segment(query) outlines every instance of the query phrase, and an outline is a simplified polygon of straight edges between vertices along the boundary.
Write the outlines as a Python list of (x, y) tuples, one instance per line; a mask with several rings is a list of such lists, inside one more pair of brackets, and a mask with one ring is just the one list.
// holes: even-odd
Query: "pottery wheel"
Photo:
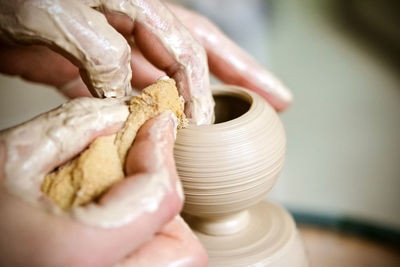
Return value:
[(307, 266), (304, 250), (293, 220), (289, 213), (281, 207), (275, 204), (265, 201), (261, 201), (260, 203), (248, 209), (250, 217), (249, 224), (239, 232), (229, 235), (220, 235), (216, 236), (204, 234), (193, 229), (195, 233), (205, 247), (208, 253), (210, 266)]

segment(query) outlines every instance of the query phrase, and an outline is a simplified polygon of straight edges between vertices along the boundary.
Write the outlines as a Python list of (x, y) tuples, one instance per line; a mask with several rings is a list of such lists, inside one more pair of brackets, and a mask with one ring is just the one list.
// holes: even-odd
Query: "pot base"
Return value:
[[(286, 266), (299, 267), (308, 266), (307, 260), (303, 244), (301, 240), (292, 217), (285, 209), (280, 206), (267, 201), (261, 201), (260, 203), (248, 209), (249, 219), (247, 226), (240, 231), (230, 235), (211, 235), (203, 233), (193, 228), (193, 230), (208, 252), (210, 266), (266, 266), (270, 267), (275, 266)], [(190, 217), (186, 217), (187, 221), (191, 226), (191, 221)]]

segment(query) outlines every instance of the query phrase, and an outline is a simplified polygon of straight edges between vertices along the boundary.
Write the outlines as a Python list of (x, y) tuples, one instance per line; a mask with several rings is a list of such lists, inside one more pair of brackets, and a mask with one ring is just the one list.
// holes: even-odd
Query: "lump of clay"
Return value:
[(171, 78), (167, 80), (159, 80), (142, 91), (141, 95), (134, 97), (130, 100), (130, 114), (123, 128), (117, 133), (113, 135), (98, 138), (84, 151), (78, 157), (46, 176), (41, 186), (41, 190), (59, 207), (66, 210), (73, 206), (83, 205), (94, 200), (100, 196), (114, 183), (124, 178), (124, 171), (125, 159), (128, 151), (132, 144), (138, 130), (146, 121), (165, 111), (170, 110), (176, 115), (180, 122), (180, 126), (184, 126), (185, 118), (183, 111), (183, 102), (179, 97), (175, 83)]

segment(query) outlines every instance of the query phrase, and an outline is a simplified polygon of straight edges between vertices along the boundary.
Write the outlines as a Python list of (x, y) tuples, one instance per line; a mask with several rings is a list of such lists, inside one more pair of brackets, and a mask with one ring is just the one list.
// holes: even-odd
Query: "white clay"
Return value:
[(258, 95), (240, 87), (220, 85), (212, 88), (216, 104), (215, 109), (216, 124), (199, 126), (191, 125), (179, 131), (174, 151), (176, 164), (185, 191), (185, 218), (207, 250), (210, 266), (229, 266), (306, 267), (308, 263), (303, 245), (291, 216), (282, 207), (262, 200), (274, 184), (283, 166), (286, 146), (285, 132), (279, 118), (273, 108)]
[[(231, 96), (244, 100), (244, 104), (251, 104), (250, 109), (240, 117), (226, 122), (210, 125), (197, 126), (191, 125), (179, 131), (175, 147), (175, 157), (177, 166), (185, 191), (186, 198), (185, 205), (185, 212), (189, 214), (194, 213), (206, 217), (229, 215), (233, 212), (243, 210), (259, 202), (273, 186), (283, 166), (286, 143), (285, 133), (281, 123), (275, 111), (260, 97), (252, 92), (231, 86), (219, 86), (214, 89), (214, 96)], [(216, 115), (218, 120), (218, 109)]]

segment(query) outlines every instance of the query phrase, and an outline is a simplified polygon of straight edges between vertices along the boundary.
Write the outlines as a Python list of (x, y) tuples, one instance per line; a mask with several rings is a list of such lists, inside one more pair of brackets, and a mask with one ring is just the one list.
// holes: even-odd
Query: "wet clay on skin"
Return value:
[[(159, 53), (168, 53), (177, 64), (174, 68), (173, 73), (167, 70), (166, 73), (177, 81), (178, 90), (185, 100), (185, 107), (186, 115), (192, 123), (199, 124), (209, 124), (212, 122), (213, 110), (213, 103), (209, 88), (209, 82), (207, 58), (203, 48), (191, 35), (185, 28), (164, 5), (161, 1), (156, 0), (146, 1), (141, 0), (131, 1), (112, 1), (99, 1), (104, 9), (111, 12), (115, 12), (124, 14), (131, 18), (135, 22), (139, 32), (134, 35), (139, 35), (143, 32), (147, 32), (150, 36), (151, 45), (166, 50)], [(136, 42), (137, 46), (146, 54), (145, 48), (148, 44), (145, 38), (139, 38)]]
[[(93, 95), (100, 97), (119, 97), (130, 94), (131, 88), (130, 48), (125, 39), (108, 24), (103, 14), (94, 9), (123, 14), (132, 19), (135, 23), (134, 35), (136, 44), (150, 61), (155, 65), (161, 58), (169, 56), (175, 64), (171, 66), (158, 65), (166, 71), (177, 83), (178, 90), (185, 100), (185, 111), (188, 118), (193, 124), (208, 124), (212, 122), (213, 116), (213, 102), (209, 86), (209, 78), (207, 60), (204, 49), (190, 34), (186, 29), (169, 11), (162, 2), (155, 0), (133, 0), (129, 1), (115, 0), (87, 0), (83, 1), (73, 0), (69, 1), (53, 0), (11, 1), (1, 0), (0, 5), (0, 38), (6, 40), (22, 44), (40, 43), (62, 52), (75, 63), (79, 66)], [(150, 49), (155, 46), (159, 49)]]
[(93, 95), (100, 97), (120, 97), (130, 94), (131, 89), (130, 84), (131, 77), (130, 60), (130, 48), (123, 37), (110, 26), (102, 14), (89, 8), (79, 1), (64, 1), (52, 0), (50, 1), (0, 1), (0, 38), (13, 42), (25, 44), (40, 43), (62, 52), (81, 68), (87, 76), (89, 87)]

